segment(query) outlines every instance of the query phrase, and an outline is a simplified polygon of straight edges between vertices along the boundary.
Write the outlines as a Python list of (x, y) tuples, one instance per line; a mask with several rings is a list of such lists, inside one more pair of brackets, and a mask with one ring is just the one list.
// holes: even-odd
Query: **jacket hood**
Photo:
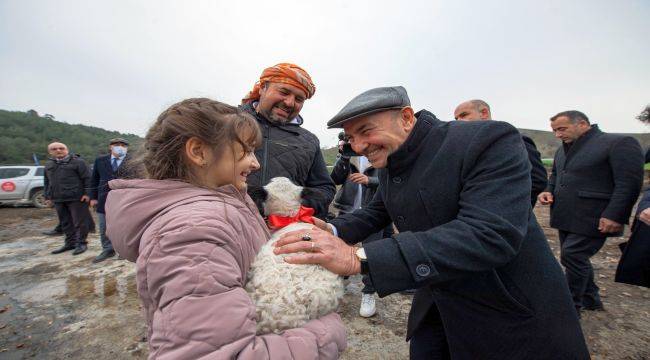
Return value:
[[(110, 191), (106, 203), (106, 212), (107, 234), (117, 252), (129, 261), (135, 262), (139, 254), (140, 242), (144, 233), (154, 220), (175, 207), (200, 201), (214, 201), (225, 202), (238, 207), (245, 207), (248, 202), (245, 191), (241, 192), (232, 185), (223, 186), (215, 190), (201, 188), (185, 182), (172, 180), (131, 180), (117, 179), (109, 182)], [(248, 206), (254, 207), (252, 203)]]

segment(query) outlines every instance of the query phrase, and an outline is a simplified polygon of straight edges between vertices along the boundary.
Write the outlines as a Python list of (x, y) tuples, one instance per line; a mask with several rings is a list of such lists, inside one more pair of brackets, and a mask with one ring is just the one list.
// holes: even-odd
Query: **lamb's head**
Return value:
[(264, 188), (267, 194), (266, 200), (263, 207), (265, 216), (273, 214), (284, 216), (294, 216), (299, 210), (301, 203), (303, 188), (294, 184), (287, 177), (277, 177), (270, 180), (270, 181)]

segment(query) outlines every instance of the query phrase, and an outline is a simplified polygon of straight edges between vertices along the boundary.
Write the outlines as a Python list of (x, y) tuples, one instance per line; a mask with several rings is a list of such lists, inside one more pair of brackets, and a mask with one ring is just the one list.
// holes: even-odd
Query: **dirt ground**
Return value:
[[(146, 358), (147, 352), (144, 324), (136, 291), (134, 265), (124, 260), (112, 259), (99, 264), (92, 264), (91, 259), (101, 251), (97, 234), (90, 234), (88, 252), (74, 257), (69, 252), (51, 256), (50, 251), (62, 245), (62, 237), (48, 237), (41, 235), (41, 231), (53, 228), (55, 224), (55, 212), (50, 209), (18, 208), (0, 207), (0, 359), (42, 358), (105, 359)], [(611, 238), (593, 260), (606, 312), (584, 312), (582, 319), (583, 330), (593, 359), (650, 359), (650, 289), (614, 283), (613, 278), (620, 253), (617, 246), (625, 238)], [(408, 359), (408, 345), (404, 340), (407, 316), (411, 298), (397, 293), (377, 301), (378, 315), (368, 319), (358, 317), (361, 283), (358, 276), (350, 279), (340, 312), (348, 329), (348, 348), (342, 355), (342, 359)], [(538, 206), (535, 211), (557, 256), (559, 250), (556, 231), (548, 228), (548, 208)]]

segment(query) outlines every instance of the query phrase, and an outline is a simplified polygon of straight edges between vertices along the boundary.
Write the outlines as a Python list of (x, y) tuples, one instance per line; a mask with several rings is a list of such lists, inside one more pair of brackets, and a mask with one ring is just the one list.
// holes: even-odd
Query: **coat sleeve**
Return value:
[(46, 200), (51, 200), (51, 192), (50, 181), (48, 175), (47, 167), (45, 167), (44, 172), (44, 196)]
[(336, 227), (338, 235), (348, 244), (355, 244), (362, 241), (372, 234), (377, 233), (391, 223), (391, 219), (384, 204), (381, 187), (375, 194), (371, 201), (364, 207), (353, 212), (341, 215), (329, 222)]
[(91, 174), (87, 165), (84, 160), (78, 158), (78, 163), (77, 167), (78, 175), (82, 182), (83, 186), (83, 191), (84, 195), (89, 195), (91, 191), (92, 187), (91, 182)]
[(650, 208), (650, 189), (647, 189), (645, 192), (643, 197), (641, 201), (639, 202), (637, 210), (637, 216), (644, 210), (648, 208)]
[(548, 184), (545, 191), (552, 193), (554, 193), (554, 190), (556, 182), (557, 170), (556, 168), (558, 153), (556, 152), (552, 166), (552, 168), (551, 173), (549, 177)]
[(523, 138), (531, 168), (531, 179), (532, 183), (531, 192), (531, 202), (534, 206), (538, 195), (546, 189), (548, 181), (547, 179), (548, 175), (541, 159), (541, 155), (537, 149), (533, 140), (529, 137), (523, 136)]
[(347, 179), (350, 172), (350, 158), (348, 157), (339, 156), (336, 161), (330, 174), (330, 176), (335, 185), (343, 185)]
[(644, 158), (641, 146), (636, 139), (628, 136), (624, 137), (611, 147), (609, 154), (609, 161), (614, 180), (614, 187), (611, 198), (606, 209), (602, 212), (602, 217), (615, 221), (621, 224), (627, 224), (633, 207), (640, 193), (643, 182), (644, 164)]
[(238, 259), (242, 255), (228, 248), (240, 248), (232, 245), (239, 233), (228, 224), (201, 226), (194, 224), (162, 236), (145, 263), (147, 293), (157, 306), (153, 314), (150, 341), (152, 352), (151, 356), (158, 359), (196, 359), (200, 358), (229, 359), (334, 359), (346, 347), (345, 330), (339, 315), (334, 313), (309, 322), (300, 328), (290, 329), (280, 335), (274, 334), (256, 336), (255, 306), (243, 287), (244, 276)]
[(530, 205), (530, 166), (519, 132), (509, 124), (498, 122), (488, 122), (468, 142), (467, 150), (463, 156), (463, 170), (460, 175), (461, 189), (459, 194), (458, 211), (456, 218), (448, 222), (421, 232), (404, 231), (391, 238), (382, 239), (364, 245), (370, 270), (370, 275), (379, 295), (384, 296), (404, 289), (421, 287), (427, 284), (439, 284), (475, 273), (494, 269), (504, 266), (516, 257), (527, 233), (529, 220), (531, 216)]
[(100, 157), (99, 157), (95, 159), (92, 172), (91, 179), (91, 183), (90, 190), (89, 194), (91, 199), (96, 200), (98, 199), (98, 191), (100, 178), (99, 171), (99, 167)]
[(328, 212), (329, 205), (333, 199), (336, 191), (336, 188), (329, 174), (321, 151), (318, 144), (316, 144), (317, 150), (306, 181), (305, 186), (310, 188), (320, 194), (320, 196), (309, 199), (304, 199), (303, 202), (304, 205), (315, 209), (315, 215), (323, 220)]

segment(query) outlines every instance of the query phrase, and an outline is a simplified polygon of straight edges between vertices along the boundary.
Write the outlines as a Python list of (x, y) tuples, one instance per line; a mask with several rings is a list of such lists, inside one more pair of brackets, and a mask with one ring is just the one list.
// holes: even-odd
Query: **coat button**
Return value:
[(431, 272), (429, 265), (421, 264), (416, 267), (416, 272), (419, 276), (424, 277), (428, 276)]
[(398, 184), (402, 182), (402, 181), (401, 177), (395, 177), (391, 180), (396, 184)]

